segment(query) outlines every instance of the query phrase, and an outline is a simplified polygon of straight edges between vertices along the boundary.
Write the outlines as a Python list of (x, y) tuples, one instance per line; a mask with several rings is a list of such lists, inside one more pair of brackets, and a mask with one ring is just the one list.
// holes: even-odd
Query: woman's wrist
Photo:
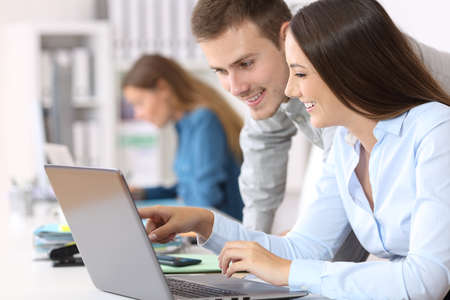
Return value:
[(206, 209), (200, 209), (199, 214), (199, 221), (195, 230), (195, 231), (203, 240), (207, 240), (210, 236), (211, 235), (214, 223), (214, 214), (210, 211)]
[(286, 260), (285, 258), (284, 263), (282, 268), (283, 268), (282, 274), (283, 272), (284, 276), (284, 279), (282, 283), (280, 284), (283, 286), (288, 286), (289, 284), (289, 280), (290, 270), (292, 262), (292, 260)]

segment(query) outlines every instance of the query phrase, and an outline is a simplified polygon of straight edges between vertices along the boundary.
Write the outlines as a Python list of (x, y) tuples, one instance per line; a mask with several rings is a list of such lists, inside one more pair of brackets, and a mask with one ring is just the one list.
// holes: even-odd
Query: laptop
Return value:
[(308, 293), (301, 291), (291, 291), (285, 287), (278, 287), (259, 282), (235, 278), (227, 278), (220, 274), (200, 274), (164, 275), (158, 262), (154, 251), (130, 194), (126, 181), (119, 170), (55, 165), (46, 165), (45, 170), (69, 225), (90, 277), (95, 286), (102, 291), (138, 299), (155, 299), (160, 300), (181, 299), (285, 299), (304, 296)]

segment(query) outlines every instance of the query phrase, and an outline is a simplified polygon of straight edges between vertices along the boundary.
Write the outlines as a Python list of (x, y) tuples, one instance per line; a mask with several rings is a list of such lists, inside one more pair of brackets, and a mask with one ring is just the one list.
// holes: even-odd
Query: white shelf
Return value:
[[(37, 177), (41, 184), (46, 184), (46, 177), (43, 167), (45, 160), (44, 148), (45, 136), (43, 117), (41, 65), (41, 58), (43, 51), (65, 48), (86, 47), (94, 58), (92, 65), (95, 96), (70, 98), (68, 106), (76, 112), (72, 113), (78, 116), (84, 112), (98, 127), (98, 133), (94, 139), (98, 148), (98, 159), (96, 165), (103, 167), (116, 167), (116, 148), (117, 100), (115, 87), (117, 83), (114, 70), (111, 30), (108, 22), (87, 21), (85, 22), (46, 22), (13, 24), (6, 26), (1, 38), (6, 46), (0, 58), (0, 81), (2, 85), (0, 92), (0, 98), (3, 103), (2, 127), (7, 128), (4, 139), (8, 164), (7, 169), (9, 178), (27, 182)], [(67, 123), (60, 123), (67, 127), (73, 125), (77, 117)], [(52, 106), (45, 104), (47, 110), (51, 110)]]

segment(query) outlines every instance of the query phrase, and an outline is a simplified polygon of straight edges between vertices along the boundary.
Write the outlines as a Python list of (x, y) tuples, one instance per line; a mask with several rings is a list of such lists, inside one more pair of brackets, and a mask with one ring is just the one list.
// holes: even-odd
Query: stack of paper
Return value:
[(71, 242), (73, 242), (73, 238), (70, 229), (67, 225), (55, 224), (47, 224), (37, 228), (34, 232), (34, 244), (37, 249), (40, 250), (46, 251), (55, 247), (59, 247)]
[[(60, 247), (66, 244), (74, 241), (70, 229), (68, 225), (54, 224), (47, 224), (37, 228), (34, 232), (34, 245), (38, 253), (48, 252), (48, 250), (56, 247)], [(178, 251), (183, 247), (184, 243), (184, 238), (177, 236), (173, 241), (163, 244), (156, 243), (152, 243), (153, 247), (157, 253), (161, 254), (172, 253)]]

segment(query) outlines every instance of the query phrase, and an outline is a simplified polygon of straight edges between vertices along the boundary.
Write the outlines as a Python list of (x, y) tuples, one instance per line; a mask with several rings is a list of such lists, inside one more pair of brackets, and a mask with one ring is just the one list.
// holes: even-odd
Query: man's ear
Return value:
[(281, 25), (280, 32), (280, 43), (283, 44), (284, 44), (286, 38), (287, 30), (289, 26), (289, 22), (285, 22)]

